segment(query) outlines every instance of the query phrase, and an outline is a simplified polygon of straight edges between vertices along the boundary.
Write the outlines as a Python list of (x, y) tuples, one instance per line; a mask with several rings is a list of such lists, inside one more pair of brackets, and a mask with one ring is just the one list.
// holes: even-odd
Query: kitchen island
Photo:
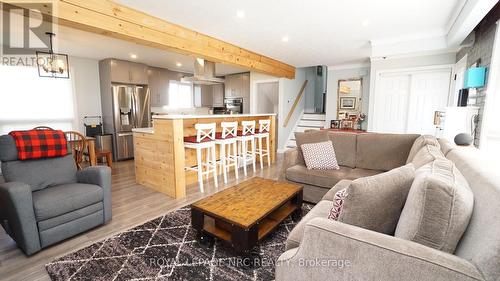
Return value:
[[(220, 130), (220, 122), (238, 122), (241, 127), (241, 121), (245, 121), (256, 120), (256, 132), (258, 128), (258, 120), (266, 119), (271, 120), (270, 135), (270, 154), (272, 164), (275, 160), (276, 144), (276, 118), (275, 114), (240, 114), (238, 115), (157, 115), (153, 116), (153, 128), (148, 128), (134, 129), (134, 149), (136, 182), (173, 198), (181, 198), (186, 196), (186, 186), (193, 184), (197, 184), (197, 177), (196, 172), (190, 171), (185, 171), (185, 167), (190, 167), (196, 165), (196, 154), (194, 149), (184, 149), (184, 137), (196, 135), (195, 124), (200, 123), (216, 123), (218, 133)], [(219, 154), (217, 145), (217, 159)]]

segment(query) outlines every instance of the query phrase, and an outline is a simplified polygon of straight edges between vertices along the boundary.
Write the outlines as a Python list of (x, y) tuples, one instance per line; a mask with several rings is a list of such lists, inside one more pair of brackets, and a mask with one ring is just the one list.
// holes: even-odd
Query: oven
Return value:
[(243, 99), (241, 98), (226, 98), (224, 102), (226, 109), (229, 111), (233, 114), (242, 114), (243, 112)]

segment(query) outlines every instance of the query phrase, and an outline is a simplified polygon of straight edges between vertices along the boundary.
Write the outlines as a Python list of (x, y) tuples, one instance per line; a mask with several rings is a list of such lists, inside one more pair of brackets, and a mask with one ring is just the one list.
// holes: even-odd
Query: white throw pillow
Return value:
[(333, 145), (331, 141), (327, 141), (323, 142), (304, 144), (301, 147), (306, 165), (308, 169), (329, 170), (338, 170), (339, 168), (336, 157)]

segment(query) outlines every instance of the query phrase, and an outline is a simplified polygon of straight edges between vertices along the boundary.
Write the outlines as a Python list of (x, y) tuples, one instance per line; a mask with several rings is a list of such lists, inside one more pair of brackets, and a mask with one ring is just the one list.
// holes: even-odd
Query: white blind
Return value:
[(65, 79), (45, 78), (39, 77), (36, 68), (28, 67), (8, 66), (0, 65), (0, 79), (1, 83), (0, 96), (0, 134), (5, 134), (13, 130), (17, 130), (30, 129), (36, 126), (42, 125), (51, 127), (55, 129), (68, 130), (72, 130), (75, 119), (75, 109), (73, 89), (72, 83), (70, 79)]
[(193, 97), (193, 87), (191, 83), (184, 83), (177, 81), (169, 81), (168, 103), (168, 107), (176, 109), (183, 108), (192, 108), (194, 104)]

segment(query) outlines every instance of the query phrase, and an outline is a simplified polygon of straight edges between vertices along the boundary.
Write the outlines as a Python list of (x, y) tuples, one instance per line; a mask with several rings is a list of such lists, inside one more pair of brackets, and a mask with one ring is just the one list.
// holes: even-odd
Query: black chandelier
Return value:
[(68, 55), (64, 54), (54, 53), (53, 48), (53, 38), (56, 34), (49, 32), (45, 32), (49, 37), (49, 52), (37, 51), (36, 54), (38, 70), (39, 77), (62, 78), (69, 79), (69, 68)]

